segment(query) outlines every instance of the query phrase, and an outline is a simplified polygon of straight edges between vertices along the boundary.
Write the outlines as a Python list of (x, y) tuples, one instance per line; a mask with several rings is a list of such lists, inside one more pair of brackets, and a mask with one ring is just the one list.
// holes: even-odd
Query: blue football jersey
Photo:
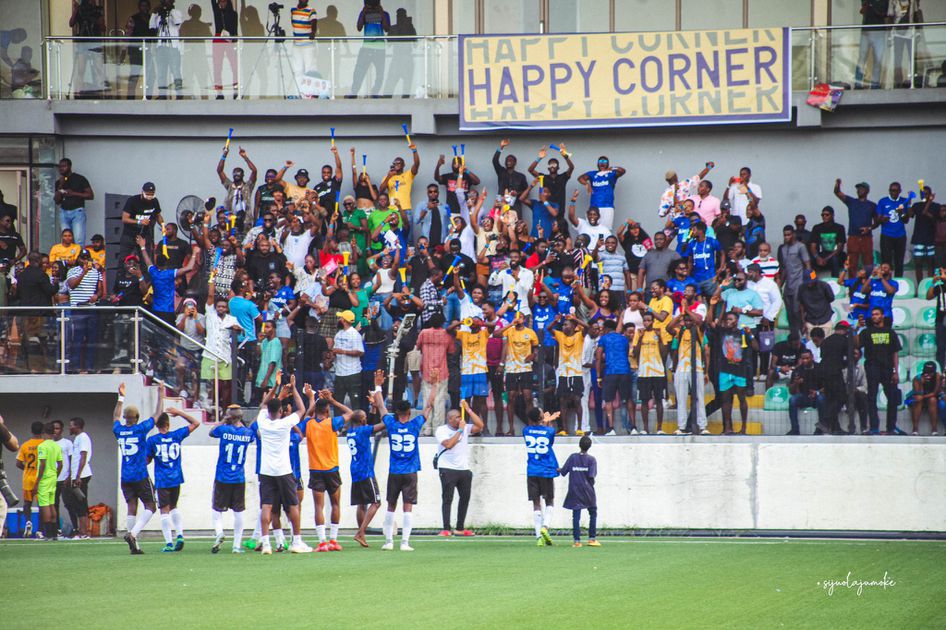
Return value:
[(181, 444), (190, 434), (189, 427), (182, 427), (164, 434), (159, 433), (148, 438), (147, 443), (147, 456), (154, 461), (155, 481), (155, 488), (172, 488), (182, 485), (184, 481), (181, 464)]
[(408, 474), (417, 472), (421, 470), (421, 466), (419, 454), (419, 438), (421, 430), (426, 421), (423, 416), (417, 416), (404, 424), (397, 420), (394, 414), (387, 414), (383, 419), (388, 435), (390, 451), (389, 474)]
[(255, 420), (248, 428), (251, 430), (256, 446), (255, 474), (259, 477), (261, 464), (261, 449), (260, 438), (258, 432), (258, 424)]
[(303, 439), (302, 435), (294, 430), (290, 431), (290, 444), (289, 448), (290, 460), (293, 474), (297, 481), (302, 479), (300, 453), (300, 444)]
[(552, 426), (536, 425), (529, 425), (523, 428), (523, 437), (526, 445), (527, 457), (527, 476), (554, 478), (558, 476), (558, 464), (556, 456), (552, 448), (555, 436), (555, 430)]
[(244, 465), (249, 444), (254, 440), (254, 432), (248, 427), (225, 425), (221, 425), (210, 431), (210, 436), (220, 439), (215, 478), (217, 482), (234, 484), (239, 483), (245, 483)]
[(114, 421), (113, 432), (118, 442), (121, 455), (121, 482), (134, 482), (143, 480), (148, 478), (146, 445), (146, 436), (154, 426), (154, 417), (132, 426), (127, 426), (119, 421)]
[(357, 482), (374, 477), (374, 462), (371, 441), (374, 426), (370, 424), (350, 429), (347, 434), (347, 442), (351, 455), (350, 471), (352, 484)]

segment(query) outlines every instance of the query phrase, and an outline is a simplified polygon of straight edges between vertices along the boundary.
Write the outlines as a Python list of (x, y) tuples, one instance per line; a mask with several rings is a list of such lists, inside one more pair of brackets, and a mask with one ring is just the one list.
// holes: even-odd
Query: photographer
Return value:
[[(3, 464), (2, 456), (0, 456), (0, 524), (5, 523), (7, 514), (8, 507), (14, 507), (19, 501), (8, 484)], [(0, 416), (0, 444), (9, 451), (16, 453), (19, 448), (19, 443), (17, 439), (6, 427), (2, 416)]]
[(180, 99), (182, 95), (181, 44), (179, 40), (180, 34), (180, 28), (184, 21), (181, 12), (174, 8), (174, 0), (162, 0), (151, 16), (149, 27), (156, 30), (158, 38), (156, 53), (156, 70), (159, 99), (167, 99), (170, 91), (168, 79), (169, 72), (173, 79), (176, 98)]

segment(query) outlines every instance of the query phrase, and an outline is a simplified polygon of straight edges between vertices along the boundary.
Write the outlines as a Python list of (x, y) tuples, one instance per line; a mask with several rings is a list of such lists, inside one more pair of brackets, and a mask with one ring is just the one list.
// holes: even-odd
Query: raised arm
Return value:
[(121, 418), (125, 394), (125, 383), (120, 383), (118, 390), (118, 398), (113, 413), (113, 421), (117, 421)]
[(189, 432), (192, 433), (200, 426), (200, 421), (195, 417), (176, 408), (168, 408), (167, 412), (169, 416), (176, 416), (185, 419), (188, 423)]
[(163, 409), (165, 394), (165, 384), (161, 379), (157, 379), (153, 382), (158, 385), (158, 397), (156, 405), (155, 411), (152, 417), (156, 418), (162, 413)]
[(579, 220), (576, 213), (576, 208), (575, 204), (579, 196), (579, 192), (576, 188), (573, 192), (567, 209), (569, 222), (577, 228), (579, 224)]
[(846, 196), (841, 190), (841, 186), (842, 180), (838, 177), (835, 182), (834, 190), (834, 194), (840, 201), (845, 202)]

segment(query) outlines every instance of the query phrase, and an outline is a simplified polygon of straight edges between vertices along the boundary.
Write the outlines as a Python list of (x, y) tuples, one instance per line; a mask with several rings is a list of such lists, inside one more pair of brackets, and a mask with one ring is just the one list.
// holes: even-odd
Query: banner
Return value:
[(467, 131), (488, 128), (576, 128), (772, 122), (790, 121), (790, 34), (787, 28), (710, 31), (536, 35), (468, 35), (459, 37), (459, 78), (460, 128)]

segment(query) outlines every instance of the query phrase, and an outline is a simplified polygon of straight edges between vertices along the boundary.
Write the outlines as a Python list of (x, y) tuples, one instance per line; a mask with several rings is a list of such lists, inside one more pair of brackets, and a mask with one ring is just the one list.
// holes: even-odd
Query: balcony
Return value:
[[(188, 38), (160, 41), (156, 38), (48, 38), (45, 42), (45, 86), (35, 79), (32, 90), (20, 90), (21, 97), (43, 94), (50, 100), (99, 99), (133, 100), (288, 99), (396, 98), (439, 99), (456, 98), (458, 77), (457, 38), (453, 36), (367, 38), (357, 37), (297, 41), (250, 37), (232, 39)], [(889, 27), (821, 27), (792, 29), (792, 90), (807, 90), (816, 83), (882, 89), (943, 87), (946, 83), (946, 23)], [(876, 73), (872, 54), (859, 59), (871, 45), (882, 55)], [(858, 76), (859, 60), (864, 71)]]

